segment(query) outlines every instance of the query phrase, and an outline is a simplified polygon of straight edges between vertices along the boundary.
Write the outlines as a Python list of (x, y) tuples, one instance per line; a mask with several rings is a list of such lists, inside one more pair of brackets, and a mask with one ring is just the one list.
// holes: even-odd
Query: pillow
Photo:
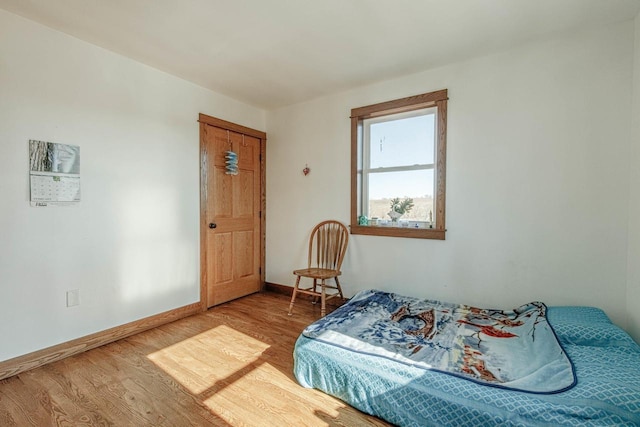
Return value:
[(612, 323), (604, 311), (596, 307), (578, 306), (553, 306), (548, 308), (547, 313), (547, 317), (550, 323), (554, 324), (563, 322), (580, 323), (590, 324), (599, 323)]
[(595, 307), (569, 306), (562, 307), (558, 306), (548, 308), (547, 315), (549, 321), (561, 343), (588, 346), (596, 346), (600, 347), (613, 346), (618, 346), (627, 347), (635, 350), (640, 351), (640, 347), (624, 330), (613, 324), (605, 313), (600, 309)]
[(596, 323), (592, 325), (581, 323), (564, 322), (554, 325), (552, 325), (560, 342), (564, 344), (570, 344), (586, 346), (607, 347), (611, 346), (632, 348), (640, 352), (640, 348), (630, 336), (623, 330), (617, 326), (611, 323)]

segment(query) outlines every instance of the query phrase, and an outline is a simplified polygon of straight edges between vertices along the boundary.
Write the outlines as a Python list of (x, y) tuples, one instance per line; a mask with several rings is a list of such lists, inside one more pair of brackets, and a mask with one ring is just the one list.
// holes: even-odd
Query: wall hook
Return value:
[(306, 176), (310, 173), (310, 169), (307, 164), (306, 166), (305, 164), (305, 167), (302, 172)]

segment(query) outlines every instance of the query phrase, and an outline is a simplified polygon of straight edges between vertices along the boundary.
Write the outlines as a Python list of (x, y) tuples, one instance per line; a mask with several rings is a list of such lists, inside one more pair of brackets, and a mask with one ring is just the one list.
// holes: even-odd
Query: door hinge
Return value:
[(259, 272), (257, 273), (261, 274), (261, 267), (259, 267)]
[(262, 218), (262, 211), (259, 211), (259, 218)]

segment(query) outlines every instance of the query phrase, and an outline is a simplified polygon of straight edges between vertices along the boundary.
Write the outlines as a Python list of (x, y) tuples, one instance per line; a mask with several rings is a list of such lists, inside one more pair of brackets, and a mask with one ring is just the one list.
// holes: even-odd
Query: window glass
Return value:
[(414, 206), (408, 213), (403, 214), (401, 220), (411, 220), (428, 221), (430, 212), (433, 219), (434, 169), (428, 170), (405, 171), (371, 174), (369, 178), (368, 205), (367, 217), (390, 220), (388, 213), (391, 209), (391, 200), (395, 198), (405, 199), (412, 198)]
[(370, 131), (366, 134), (369, 145), (370, 163), (371, 168), (434, 163), (435, 112), (433, 108), (426, 111), (422, 110), (420, 115), (413, 117), (402, 118), (402, 115), (395, 115), (387, 118), (383, 121), (376, 119), (364, 120), (364, 127)]

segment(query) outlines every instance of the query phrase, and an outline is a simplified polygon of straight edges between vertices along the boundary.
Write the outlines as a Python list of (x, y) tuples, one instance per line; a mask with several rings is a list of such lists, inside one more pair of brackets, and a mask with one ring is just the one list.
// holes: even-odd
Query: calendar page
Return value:
[(30, 158), (30, 193), (32, 206), (65, 205), (78, 203), (80, 199), (80, 150), (78, 146), (40, 141), (29, 140)]

